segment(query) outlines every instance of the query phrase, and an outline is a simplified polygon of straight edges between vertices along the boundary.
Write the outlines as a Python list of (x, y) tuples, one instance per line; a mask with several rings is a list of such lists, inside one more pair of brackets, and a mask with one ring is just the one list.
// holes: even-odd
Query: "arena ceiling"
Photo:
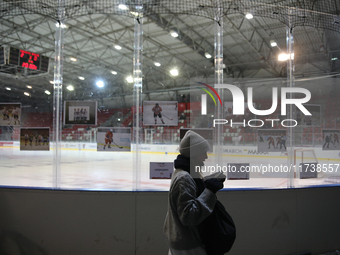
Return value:
[[(287, 21), (288, 14), (276, 9), (285, 1), (271, 1), (276, 10), (269, 9), (266, 13), (258, 8), (247, 8), (239, 9), (222, 14), (218, 21), (209, 13), (204, 15), (189, 11), (174, 11), (162, 9), (151, 9), (140, 19), (143, 31), (143, 55), (142, 66), (144, 98), (148, 100), (158, 100), (162, 97), (176, 100), (193, 80), (212, 80), (215, 75), (214, 60), (215, 26), (219, 23), (223, 28), (223, 78), (244, 79), (258, 79), (279, 78), (286, 79), (286, 62), (278, 62), (278, 54), (287, 52), (286, 39)], [(110, 12), (103, 8), (98, 12), (92, 11), (77, 13), (66, 12), (65, 19), (63, 58), (63, 99), (74, 100), (98, 100), (101, 107), (109, 99), (124, 107), (131, 107), (131, 100), (126, 100), (133, 94), (133, 85), (125, 79), (133, 73), (135, 17), (132, 11), (127, 10), (125, 14), (118, 11)], [(1, 66), (0, 79), (0, 91), (1, 101), (14, 102), (37, 106), (52, 105), (53, 99), (53, 85), (49, 82), (54, 80), (55, 35), (58, 17), (18, 3), (27, 1), (3, 1), (0, 5), (1, 9), (0, 22), (0, 44), (6, 51), (11, 47), (47, 56), (50, 60), (48, 73), (33, 72), (21, 67)], [(315, 8), (323, 1), (304, 1), (304, 3), (314, 3), (313, 7), (304, 5), (294, 9), (294, 22), (292, 26), (294, 38), (295, 77), (336, 76), (339, 72), (340, 64), (340, 34), (339, 1), (330, 1), (334, 5), (325, 10)], [(52, 1), (33, 1), (41, 10), (48, 9), (44, 4)], [(178, 68), (179, 76), (171, 76), (170, 69)], [(104, 82), (104, 88), (98, 88), (96, 83), (99, 79)], [(246, 19), (246, 10), (254, 14), (252, 19)], [(323, 22), (327, 19), (332, 20), (328, 28)], [(206, 1), (196, 1), (201, 3), (201, 8), (207, 5)], [(73, 91), (66, 90), (69, 85), (75, 86)], [(170, 36), (173, 31), (177, 31), (178, 37)], [(278, 44), (273, 47), (270, 43), (274, 41)], [(45, 90), (51, 91), (51, 95), (46, 95)], [(31, 96), (25, 96), (23, 92), (28, 92)], [(213, 57), (208, 60), (206, 53)], [(172, 1), (152, 1), (159, 3)], [(300, 23), (300, 20), (310, 21)], [(116, 49), (117, 44), (122, 49)], [(314, 17), (317, 13), (320, 18)], [(76, 1), (84, 3), (89, 1)]]

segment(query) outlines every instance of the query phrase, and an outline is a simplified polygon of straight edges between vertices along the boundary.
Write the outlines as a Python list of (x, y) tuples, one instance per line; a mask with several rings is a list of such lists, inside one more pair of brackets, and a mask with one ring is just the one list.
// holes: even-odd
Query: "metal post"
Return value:
[(141, 171), (141, 138), (142, 134), (141, 125), (141, 117), (142, 95), (142, 60), (143, 38), (143, 20), (142, 13), (141, 11), (134, 21), (134, 52), (133, 67), (134, 89), (133, 93), (134, 103), (134, 110), (135, 108), (133, 119), (134, 119), (133, 132), (135, 145), (135, 149), (133, 153), (133, 170), (134, 174), (133, 181), (134, 185), (133, 189), (136, 191), (140, 189)]
[(64, 0), (59, 0), (58, 18), (56, 26), (55, 41), (55, 54), (54, 77), (54, 86), (53, 109), (53, 134), (54, 148), (53, 177), (53, 188), (60, 188), (61, 178), (61, 144), (62, 122), (62, 96), (63, 74), (63, 56), (64, 40), (63, 42), (64, 29), (65, 7)]
[[(291, 24), (289, 20), (289, 24), (286, 28), (286, 32), (287, 54), (287, 86), (289, 87), (293, 87), (295, 86), (294, 77), (294, 58), (293, 60), (294, 52), (294, 46), (293, 29)], [(288, 166), (294, 165), (293, 164), (293, 158), (294, 146), (295, 146), (294, 142), (294, 138), (293, 127), (288, 127), (289, 133), (289, 145), (287, 149), (288, 149)], [(294, 187), (294, 171), (293, 173), (292, 171), (288, 177), (287, 187), (290, 188)], [(288, 118), (291, 119), (295, 119), (293, 115), (293, 107), (291, 103), (289, 106), (288, 114)], [(289, 93), (289, 98), (292, 99), (293, 97), (292, 93)], [(295, 168), (296, 172), (300, 169), (297, 165)], [(288, 15), (288, 16), (290, 20), (290, 15)]]
[[(223, 14), (223, 9), (218, 0), (215, 12), (215, 42), (214, 46), (215, 52), (215, 57), (214, 61), (215, 69), (215, 84), (223, 84)], [(223, 164), (222, 160), (223, 160), (222, 156), (223, 148), (223, 138), (222, 134), (223, 129), (222, 125), (217, 125), (215, 128), (215, 135), (214, 144), (215, 154), (217, 157), (217, 164), (221, 165)], [(215, 114), (214, 119), (223, 119), (223, 105), (217, 104), (217, 106), (215, 109)], [(221, 98), (223, 104), (223, 89), (219, 88), (217, 91)]]

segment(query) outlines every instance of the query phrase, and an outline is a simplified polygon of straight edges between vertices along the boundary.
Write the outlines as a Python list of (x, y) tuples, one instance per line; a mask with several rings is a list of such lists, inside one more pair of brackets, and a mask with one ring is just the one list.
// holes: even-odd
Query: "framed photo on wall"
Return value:
[(144, 101), (143, 104), (143, 125), (147, 125), (168, 126), (177, 126), (178, 124), (178, 102), (176, 101)]
[(96, 125), (97, 123), (97, 101), (65, 101), (64, 104), (64, 123), (65, 125), (70, 124), (77, 124), (92, 125)]
[(0, 103), (0, 126), (20, 126), (21, 114), (21, 103)]

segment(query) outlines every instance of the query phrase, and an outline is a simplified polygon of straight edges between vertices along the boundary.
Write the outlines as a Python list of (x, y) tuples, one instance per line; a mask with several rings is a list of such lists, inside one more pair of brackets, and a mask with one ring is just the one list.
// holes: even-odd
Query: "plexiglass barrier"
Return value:
[[(339, 151), (340, 115), (336, 51), (339, 52), (339, 45), (323, 46), (325, 40), (332, 37), (334, 32), (302, 26), (292, 27), (278, 22), (272, 35), (281, 43), (271, 47), (268, 42), (258, 48), (260, 38), (271, 38), (262, 31), (253, 31), (253, 37), (242, 30), (230, 25), (242, 20), (239, 26), (256, 27), (255, 23), (236, 14), (214, 21), (187, 15), (170, 15), (158, 16), (159, 20), (173, 20), (180, 38), (172, 37), (160, 22), (157, 26), (144, 17), (142, 8), (131, 17), (99, 14), (63, 19), (62, 12), (59, 22), (52, 20), (36, 25), (39, 29), (48, 31), (46, 37), (51, 49), (37, 53), (49, 55), (49, 69), (37, 74), (25, 67), (16, 69), (16, 73), (0, 73), (4, 76), (3, 91), (18, 79), (25, 80), (14, 88), (22, 92), (20, 96), (14, 96), (10, 90), (3, 94), (0, 104), (0, 158), (0, 185), (6, 186), (69, 189), (132, 191), (137, 190), (168, 191), (173, 167), (173, 161), (177, 157), (180, 140), (188, 129), (195, 130), (207, 139), (212, 146), (203, 172), (207, 174), (222, 170), (227, 176), (224, 188), (263, 188), (288, 188), (325, 185), (338, 185), (340, 178), (340, 155)], [(7, 62), (17, 49), (24, 55), (34, 56), (28, 48), (20, 49), (21, 44), (9, 43), (3, 49), (6, 60), (1, 70), (15, 68)], [(306, 47), (314, 32), (325, 34), (314, 38), (319, 40), (324, 50)], [(195, 19), (201, 27), (200, 34), (194, 33), (186, 26)], [(230, 42), (241, 36), (244, 42), (241, 46)], [(194, 50), (198, 41), (208, 52)], [(241, 51), (240, 59), (233, 59), (232, 51)], [(249, 69), (238, 67), (239, 63), (249, 62)], [(39, 82), (33, 77), (43, 77), (44, 83)], [(265, 21), (269, 24), (272, 19), (257, 17)], [(22, 24), (24, 17), (18, 16), (18, 23)], [(6, 28), (2, 25), (0, 32), (5, 34)], [(192, 48), (185, 38), (191, 38)], [(283, 61), (276, 59), (282, 53)], [(77, 56), (73, 55), (76, 49), (80, 52)], [(130, 67), (131, 72), (126, 73), (126, 67)], [(324, 74), (316, 70), (325, 69)], [(74, 24), (82, 24), (82, 29)], [(254, 68), (253, 64), (262, 66)]]

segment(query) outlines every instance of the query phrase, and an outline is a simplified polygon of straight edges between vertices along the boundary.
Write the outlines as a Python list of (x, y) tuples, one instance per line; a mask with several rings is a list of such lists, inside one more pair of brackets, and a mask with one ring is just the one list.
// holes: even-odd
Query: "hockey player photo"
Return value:
[(286, 139), (287, 141), (286, 134), (286, 130), (282, 129), (259, 129), (257, 130), (258, 134), (258, 138), (257, 143), (258, 152), (286, 152)]
[(322, 150), (338, 150), (340, 149), (339, 138), (340, 130), (336, 129), (326, 129), (322, 130), (322, 135), (323, 139)]
[[(50, 150), (49, 143), (47, 142), (49, 138), (49, 133), (50, 131), (48, 127), (44, 128), (21, 128), (20, 131), (20, 150), (24, 150), (43, 151), (48, 151)], [(45, 141), (46, 138), (46, 143)]]
[(65, 101), (64, 104), (64, 124), (75, 124), (92, 125), (96, 125), (97, 123), (97, 101)]
[(97, 151), (107, 151), (111, 152), (120, 151), (131, 151), (131, 129), (129, 128), (113, 127), (109, 128), (105, 127), (106, 128), (102, 127), (98, 128), (97, 139)]
[(177, 126), (178, 124), (178, 102), (176, 101), (144, 101), (143, 104), (143, 124), (147, 126), (155, 125), (160, 126)]
[(21, 103), (0, 103), (0, 126), (9, 126), (7, 125), (14, 126), (20, 126), (21, 108)]

